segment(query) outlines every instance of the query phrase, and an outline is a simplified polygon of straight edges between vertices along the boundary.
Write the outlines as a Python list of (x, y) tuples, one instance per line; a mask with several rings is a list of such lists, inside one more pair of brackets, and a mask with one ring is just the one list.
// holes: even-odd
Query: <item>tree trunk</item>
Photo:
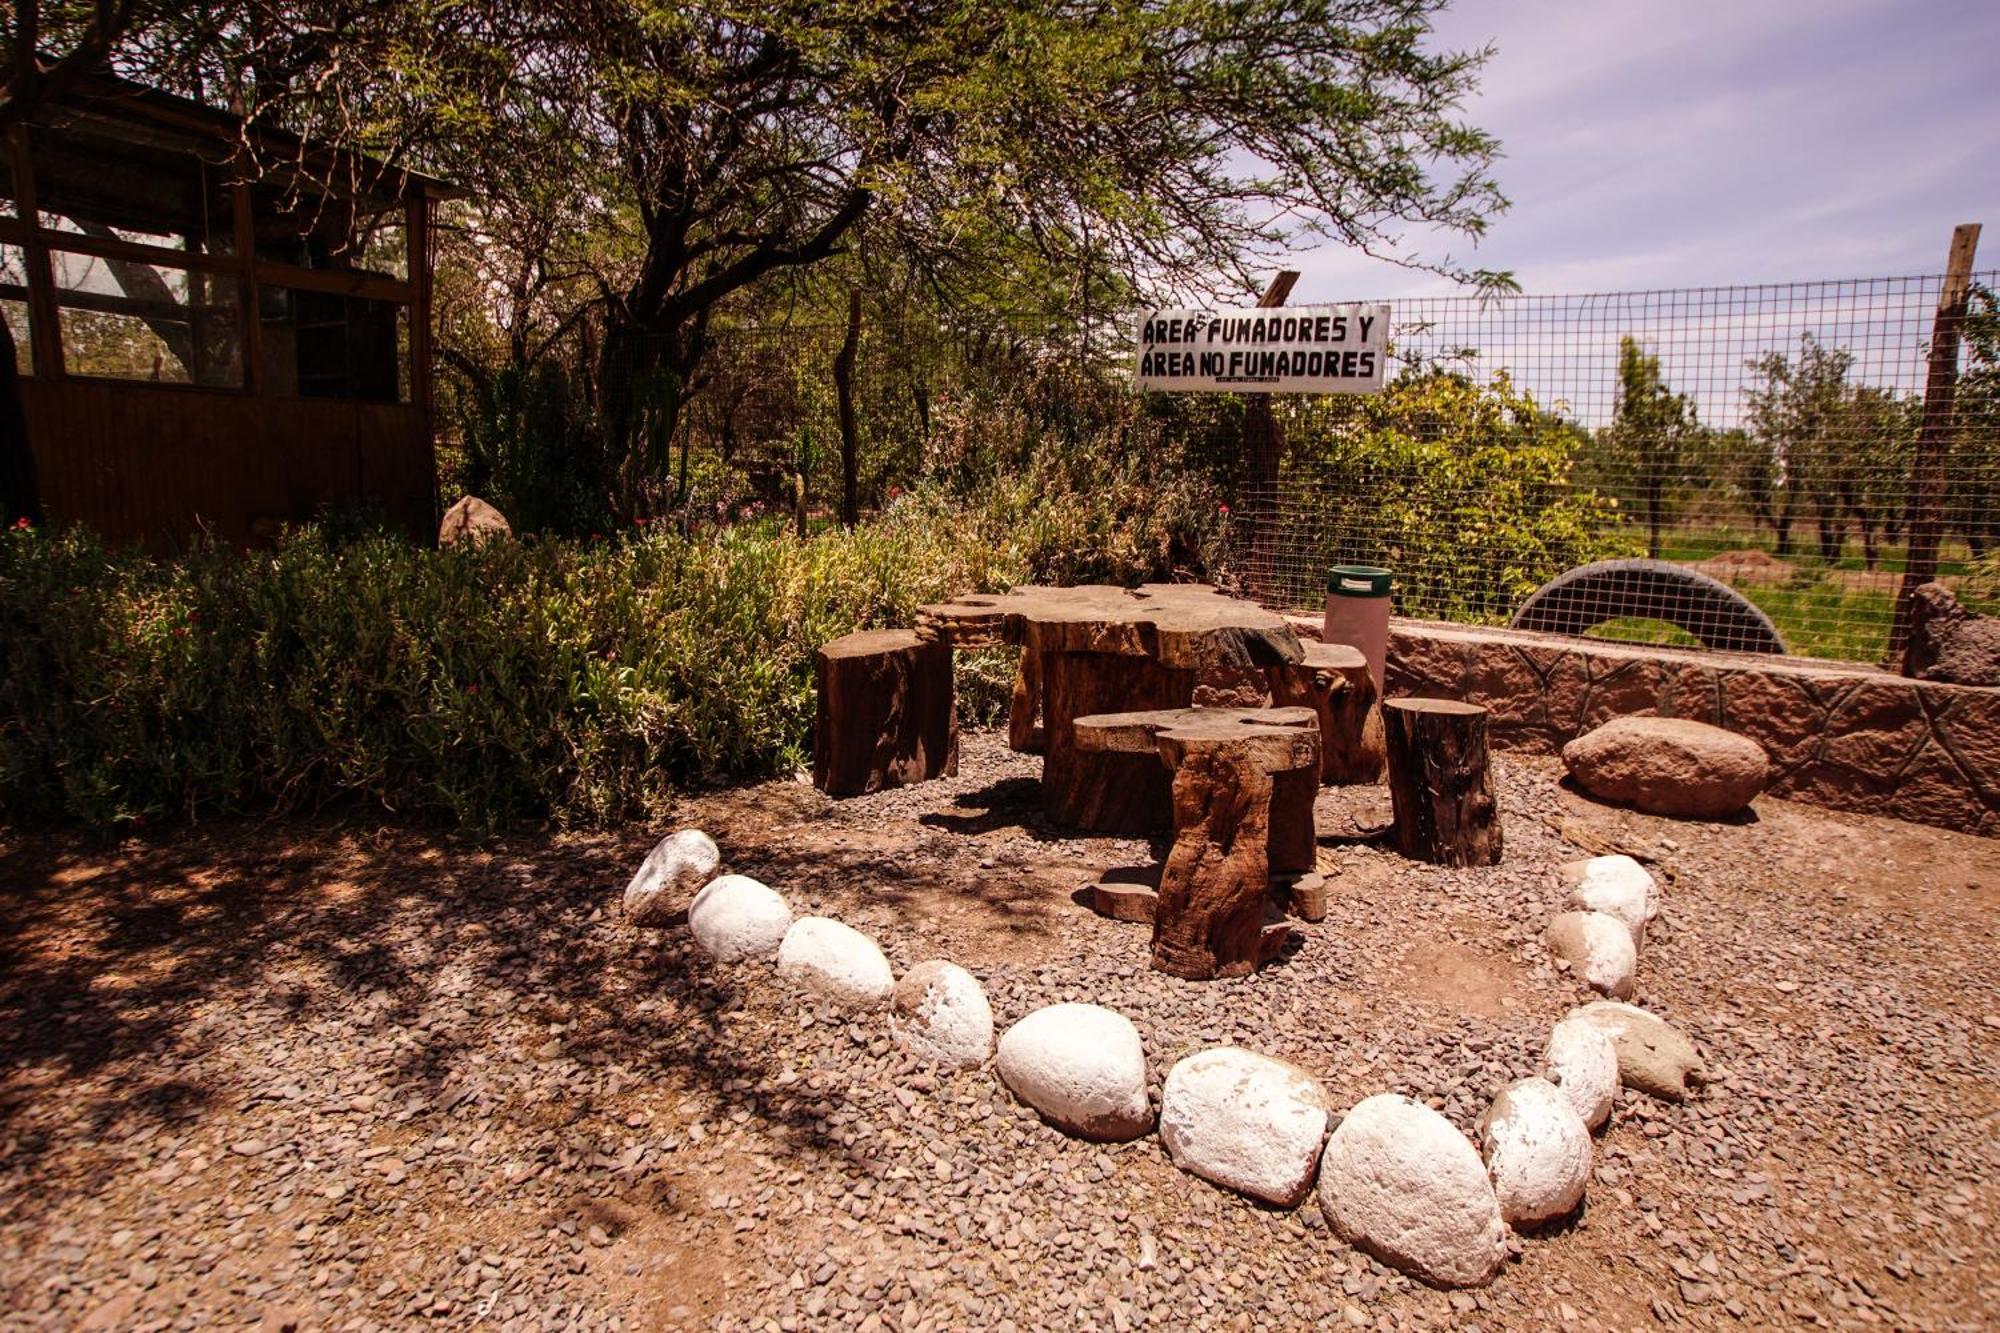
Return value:
[(1151, 950), (1153, 967), (1174, 976), (1197, 980), (1250, 974), (1261, 961), (1263, 928), (1269, 893), (1268, 826), (1273, 779), (1239, 750), (1221, 745), (1187, 755), (1173, 777), (1172, 796), (1176, 840), (1162, 871)]
[(45, 521), (39, 492), (38, 475), (30, 447), (16, 359), (18, 353), (11, 329), (0, 316), (0, 518), (7, 526), (23, 518), (38, 526)]
[(1487, 709), (1444, 699), (1395, 699), (1382, 708), (1398, 851), (1411, 859), (1451, 866), (1498, 865), (1502, 850), (1502, 833), (1488, 768)]
[(1307, 642), (1302, 662), (1266, 669), (1273, 706), (1309, 706), (1318, 715), (1322, 748), (1321, 782), (1330, 785), (1373, 783), (1381, 777), (1384, 761), (1383, 727), (1378, 694), (1366, 661), (1360, 651), (1347, 645)]
[(1163, 667), (1148, 656), (1096, 653), (1050, 652), (1041, 655), (1041, 694), (1045, 751), (1042, 787), (1044, 810), (1052, 824), (1104, 833), (1140, 835), (1162, 831), (1171, 825), (1172, 808), (1168, 777), (1157, 758), (1149, 754), (1081, 753), (1075, 745), (1073, 721), (1080, 716), (1186, 707), (1191, 701), (1197, 673)]
[(833, 377), (836, 385), (843, 481), (842, 524), (851, 531), (859, 522), (858, 491), (858, 435), (852, 383), (861, 322), (861, 292), (857, 287), (849, 290), (845, 338), (833, 366)]
[(854, 633), (823, 646), (816, 654), (817, 714), (814, 743), (814, 785), (832, 797), (849, 796), (927, 780), (957, 772), (957, 734), (951, 648), (942, 642), (921, 640), (913, 630), (889, 630)]

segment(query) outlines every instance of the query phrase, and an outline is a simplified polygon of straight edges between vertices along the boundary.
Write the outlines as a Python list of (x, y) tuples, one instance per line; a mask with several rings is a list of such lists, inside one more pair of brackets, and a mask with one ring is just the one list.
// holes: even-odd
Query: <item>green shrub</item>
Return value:
[(1542, 583), (1573, 567), (1613, 556), (1644, 554), (1643, 537), (1619, 526), (1616, 502), (1576, 483), (1574, 471), (1587, 435), (1497, 374), (1485, 385), (1461, 375), (1440, 372), (1397, 379), (1379, 397), (1299, 399), (1287, 424), (1292, 453), (1286, 481), (1287, 531), (1279, 559), (1308, 578), (1295, 592), (1315, 601), (1327, 568), (1337, 564), (1379, 564), (1396, 570), (1396, 607), (1401, 614), (1473, 622), (1504, 620)]
[[(0, 815), (11, 821), (73, 817), (99, 826), (219, 810), (293, 808), (358, 796), (399, 812), (483, 828), (526, 818), (596, 824), (640, 813), (675, 785), (783, 771), (804, 761), (813, 711), (811, 652), (821, 642), (863, 626), (907, 624), (920, 602), (1019, 581), (1008, 550), (971, 526), (892, 521), (804, 541), (764, 532), (691, 541), (671, 534), (582, 544), (540, 540), (423, 551), (379, 535), (340, 545), (309, 529), (263, 555), (204, 549), (173, 563), (107, 551), (83, 534), (8, 533), (0, 545), (0, 606), (11, 629), (0, 649)], [(967, 711), (991, 717), (1007, 679), (989, 662), (968, 674)]]

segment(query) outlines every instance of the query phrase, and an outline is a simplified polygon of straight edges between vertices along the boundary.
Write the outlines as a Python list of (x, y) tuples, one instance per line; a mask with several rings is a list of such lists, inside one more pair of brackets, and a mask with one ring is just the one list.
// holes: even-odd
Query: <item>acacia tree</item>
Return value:
[(606, 328), (598, 378), (603, 419), (629, 451), (653, 452), (706, 372), (714, 320), (731, 297), (779, 273), (810, 269), (848, 250), (861, 234), (943, 290), (984, 280), (978, 261), (1008, 247), (961, 248), (960, 238), (1000, 233), (1061, 267), (1099, 261), (1161, 292), (1249, 286), (1257, 261), (1303, 238), (1322, 237), (1469, 277), (1492, 280), (1453, 261), (1393, 251), (1400, 225), (1419, 222), (1474, 237), (1503, 202), (1487, 173), (1496, 145), (1455, 117), (1484, 53), (1431, 52), (1428, 20), (1443, 0), (1084, 0), (1059, 7), (1016, 1), (973, 7), (928, 0), (762, 0), (725, 9), (641, 0), (588, 0), (556, 13), (525, 3), (491, 26), (513, 50), (511, 107), (564, 106), (617, 193), (604, 201), (630, 230), (636, 255), (628, 277), (606, 284)]

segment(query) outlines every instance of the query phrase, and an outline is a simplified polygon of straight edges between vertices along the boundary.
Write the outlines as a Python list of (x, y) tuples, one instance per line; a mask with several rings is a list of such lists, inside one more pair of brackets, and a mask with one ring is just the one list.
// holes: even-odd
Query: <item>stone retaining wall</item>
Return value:
[(1490, 708), (1495, 745), (1554, 754), (1572, 738), (1617, 715), (1652, 714), (1692, 718), (1752, 737), (1764, 745), (1775, 765), (1770, 794), (1820, 805), (2000, 837), (2000, 689), (1915, 681), (1864, 666), (1805, 659), (1630, 646), (1550, 635), (1399, 620), (1392, 627), (1387, 668), (1387, 693), (1462, 699)]

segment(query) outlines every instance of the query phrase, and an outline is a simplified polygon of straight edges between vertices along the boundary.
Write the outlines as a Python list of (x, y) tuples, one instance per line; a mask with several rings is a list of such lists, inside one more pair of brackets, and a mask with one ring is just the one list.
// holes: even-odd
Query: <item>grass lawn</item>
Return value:
[[(1858, 543), (1849, 537), (1838, 560), (1829, 565), (1817, 555), (1816, 534), (1807, 524), (1794, 528), (1795, 550), (1783, 559), (1794, 570), (1790, 577), (1778, 582), (1743, 581), (1732, 586), (1769, 616), (1794, 655), (1873, 663), (1884, 661), (1894, 612), (1894, 584), (1907, 559), (1906, 545), (1884, 545), (1874, 568), (1883, 586), (1853, 586), (1865, 580), (1843, 579), (1842, 574), (1867, 569)], [(1737, 527), (1689, 526), (1664, 532), (1661, 558), (1680, 563), (1699, 564), (1727, 552), (1753, 550), (1773, 553), (1774, 536), (1766, 530)], [(1587, 635), (1605, 640), (1690, 647), (1700, 646), (1692, 636), (1664, 621), (1624, 617), (1595, 626)], [(1939, 572), (1972, 610), (1992, 612), (2000, 608), (1983, 590), (1959, 584), (1972, 563), (1970, 550), (1960, 541), (1947, 541), (1939, 552)]]
[[(1789, 584), (1745, 585), (1737, 589), (1771, 618), (1792, 654), (1864, 662), (1880, 662), (1885, 657), (1894, 604), (1893, 594), (1879, 589), (1849, 589), (1835, 582), (1794, 580)], [(1696, 647), (1699, 641), (1665, 621), (1624, 618), (1603, 623), (1588, 632), (1589, 637), (1618, 641)]]

